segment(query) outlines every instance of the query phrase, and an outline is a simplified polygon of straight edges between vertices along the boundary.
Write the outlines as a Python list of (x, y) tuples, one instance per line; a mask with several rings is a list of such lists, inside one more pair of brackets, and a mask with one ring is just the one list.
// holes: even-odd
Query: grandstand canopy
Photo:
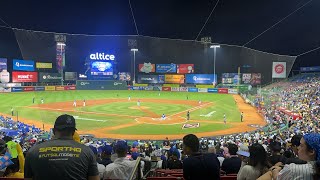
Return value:
[(152, 1), (148, 0), (96, 1), (52, 1), (13, 1), (0, 1), (1, 10), (0, 15), (0, 52), (8, 57), (14, 58), (21, 52), (13, 47), (17, 45), (13, 32), (9, 37), (10, 29), (3, 28), (4, 26), (21, 29), (80, 34), (111, 35), (138, 35), (178, 39), (197, 40), (205, 36), (211, 36), (213, 43), (237, 45), (272, 53), (279, 54), (298, 56), (296, 63), (293, 67), (319, 65), (320, 49), (304, 55), (302, 54), (320, 46), (320, 26), (319, 15), (320, 1), (312, 0), (273, 0), (267, 1), (245, 0), (203, 0), (199, 1), (195, 0), (182, 1), (172, 0)]

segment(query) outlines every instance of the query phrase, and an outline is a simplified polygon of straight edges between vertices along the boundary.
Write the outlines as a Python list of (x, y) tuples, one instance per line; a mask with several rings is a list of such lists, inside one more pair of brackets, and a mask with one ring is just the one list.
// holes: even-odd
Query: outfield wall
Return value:
[(41, 91), (61, 91), (72, 90), (76, 90), (76, 86), (72, 85), (70, 86), (30, 86), (12, 87), (0, 87), (0, 93), (18, 92), (24, 92)]
[(117, 81), (109, 80), (111, 81), (103, 80), (78, 80), (80, 81), (76, 81), (76, 86), (77, 90), (127, 90), (128, 88), (126, 81)]
[(177, 92), (192, 92), (207, 93), (211, 93), (228, 94), (238, 94), (238, 89), (232, 88), (206, 88), (188, 87), (177, 87), (159, 86), (128, 86), (128, 90), (132, 90), (149, 91), (158, 91)]

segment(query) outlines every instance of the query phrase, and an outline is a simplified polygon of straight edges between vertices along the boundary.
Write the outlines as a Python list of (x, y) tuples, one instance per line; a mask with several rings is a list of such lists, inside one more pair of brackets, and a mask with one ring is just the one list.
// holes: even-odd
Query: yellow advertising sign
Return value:
[(185, 83), (184, 82), (184, 75), (177, 75), (165, 74), (165, 83), (181, 84)]
[(39, 69), (52, 69), (52, 63), (48, 63), (36, 62), (36, 68)]
[(55, 91), (55, 86), (45, 86), (45, 91)]
[(56, 86), (56, 90), (59, 91), (63, 91), (65, 89), (64, 86)]

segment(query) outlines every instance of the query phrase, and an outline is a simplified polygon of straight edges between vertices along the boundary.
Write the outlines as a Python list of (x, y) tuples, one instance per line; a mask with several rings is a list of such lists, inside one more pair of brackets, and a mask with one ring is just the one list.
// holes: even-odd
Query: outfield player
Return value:
[(202, 101), (200, 100), (198, 102), (200, 106), (202, 103)]
[(83, 103), (84, 108), (86, 105), (86, 100), (84, 98)]
[(44, 100), (45, 99), (41, 98), (41, 104), (44, 104)]
[(11, 109), (11, 115), (14, 116), (14, 110), (12, 106)]
[(166, 117), (165, 114), (162, 114), (162, 120), (165, 120)]
[(224, 124), (226, 124), (226, 114), (224, 112), (224, 117), (223, 115), (224, 120)]
[(159, 91), (158, 96), (160, 96), (161, 95)]
[(33, 105), (35, 102), (35, 97), (33, 97), (33, 101), (32, 99)]
[(74, 100), (73, 105), (75, 108), (77, 105), (77, 104), (76, 100)]
[(187, 111), (187, 120), (190, 120), (190, 113), (191, 112)]
[(129, 95), (128, 97), (128, 101), (131, 101), (131, 96)]
[(138, 99), (137, 104), (138, 107), (140, 107), (140, 99)]

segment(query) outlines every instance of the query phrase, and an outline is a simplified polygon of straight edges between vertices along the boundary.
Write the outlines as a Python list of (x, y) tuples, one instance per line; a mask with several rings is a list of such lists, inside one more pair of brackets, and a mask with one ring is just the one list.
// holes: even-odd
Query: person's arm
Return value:
[(239, 171), (237, 175), (237, 180), (246, 180), (246, 178), (250, 172), (253, 170), (250, 170), (250, 166), (246, 165), (242, 167)]
[(90, 153), (89, 155), (89, 159), (88, 174), (88, 180), (98, 180), (100, 179), (99, 174), (98, 168), (97, 165), (96, 159), (92, 151), (91, 152), (90, 148), (88, 152)]

